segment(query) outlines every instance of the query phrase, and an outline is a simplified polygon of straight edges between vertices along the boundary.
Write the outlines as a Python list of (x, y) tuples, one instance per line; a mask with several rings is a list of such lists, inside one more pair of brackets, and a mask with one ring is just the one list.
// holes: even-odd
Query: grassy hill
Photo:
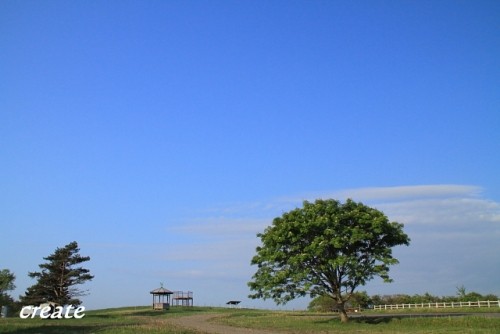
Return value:
[[(175, 324), (175, 318), (203, 314), (212, 314), (217, 315), (211, 321), (221, 326), (231, 326), (253, 328), (257, 334), (259, 329), (264, 329), (286, 333), (432, 333), (500, 333), (500, 310), (494, 309), (497, 313), (493, 314), (476, 313), (472, 315), (463, 316), (459, 314), (433, 314), (429, 317), (429, 313), (414, 313), (410, 314), (392, 313), (376, 314), (367, 312), (352, 318), (349, 324), (341, 324), (335, 314), (330, 314), (306, 312), (293, 312), (197, 307), (188, 308), (174, 307), (167, 311), (154, 311), (149, 307), (127, 307), (122, 308), (86, 311), (84, 319), (64, 319), (56, 320), (8, 318), (0, 319), (0, 333), (21, 334), (140, 334), (172, 333), (185, 334), (203, 333), (202, 330), (187, 329)], [(473, 310), (461, 310), (469, 312)]]
[(168, 322), (169, 318), (201, 312), (216, 312), (216, 309), (208, 308), (173, 308), (166, 312), (152, 310), (150, 306), (143, 306), (139, 307), (130, 307), (98, 310), (85, 312), (85, 317), (81, 319), (64, 319), (56, 320), (35, 318), (35, 319), (8, 318), (0, 319), (0, 333), (25, 334), (88, 334), (92, 333), (107, 334), (135, 334), (146, 333), (150, 334), (165, 333), (191, 334), (197, 332), (177, 328)]

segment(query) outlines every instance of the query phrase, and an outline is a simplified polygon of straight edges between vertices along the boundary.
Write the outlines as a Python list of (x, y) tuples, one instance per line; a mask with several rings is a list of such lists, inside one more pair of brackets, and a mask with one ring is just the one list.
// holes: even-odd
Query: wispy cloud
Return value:
[(425, 185), (407, 186), (385, 187), (379, 187), (365, 188), (341, 190), (332, 194), (342, 197), (350, 197), (361, 200), (381, 200), (385, 201), (393, 199), (397, 200), (421, 198), (427, 198), (466, 196), (478, 196), (482, 191), (481, 187), (466, 185), (452, 185), (447, 184), (443, 185)]
[(465, 197), (438, 198), (418, 199), (410, 199), (393, 202), (379, 203), (377, 206), (393, 218), (409, 224), (431, 224), (444, 226), (445, 225), (470, 226), (480, 223), (487, 223), (500, 222), (500, 204), (486, 199), (478, 198)]
[(284, 196), (273, 200), (273, 204), (268, 203), (268, 207), (275, 207), (279, 205), (289, 204), (299, 204), (305, 200), (311, 201), (320, 198), (333, 198), (343, 201), (349, 198), (359, 201), (372, 201), (379, 200), (383, 201), (437, 197), (478, 196), (483, 192), (481, 187), (470, 185), (442, 184), (444, 185), (419, 185), (384, 187), (371, 187), (344, 189), (338, 190), (310, 192), (288, 196)]
[(359, 201), (373, 203), (385, 203), (408, 201), (435, 199), (465, 198), (472, 199), (476, 198), (481, 201), (482, 188), (477, 186), (471, 185), (441, 184), (443, 185), (424, 185), (381, 187), (372, 187), (358, 188), (324, 191), (314, 191), (291, 195), (277, 197), (262, 201), (230, 203), (222, 204), (218, 206), (209, 208), (204, 212), (210, 217), (249, 217), (267, 219), (273, 215), (277, 215), (301, 205), (304, 200), (313, 201), (319, 198), (326, 199), (331, 198), (343, 201), (349, 198)]
[(197, 234), (200, 235), (213, 237), (214, 236), (222, 236), (243, 235), (248, 233), (252, 233), (254, 234), (262, 230), (265, 226), (269, 225), (269, 219), (265, 218), (239, 217), (229, 217), (220, 215), (218, 216), (208, 216), (210, 217), (192, 219), (187, 221), (181, 226), (174, 226), (168, 227), (168, 232), (189, 235)]

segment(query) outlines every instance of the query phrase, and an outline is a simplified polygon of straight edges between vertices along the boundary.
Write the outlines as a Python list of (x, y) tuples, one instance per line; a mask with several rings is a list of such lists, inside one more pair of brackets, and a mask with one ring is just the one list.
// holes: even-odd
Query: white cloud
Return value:
[(300, 205), (303, 200), (313, 201), (318, 198), (326, 199), (329, 198), (337, 199), (344, 202), (347, 198), (351, 198), (356, 201), (385, 201), (424, 198), (429, 198), (467, 196), (479, 196), (482, 191), (482, 188), (470, 185), (462, 185), (444, 184), (442, 185), (425, 185), (405, 186), (383, 187), (373, 187), (346, 189), (341, 190), (327, 191), (311, 192), (293, 196), (281, 197), (274, 200), (274, 205), (267, 204), (270, 207), (275, 207), (279, 205), (284, 206), (293, 204)]
[(464, 196), (465, 197), (438, 198), (416, 199), (411, 199), (382, 203), (378, 203), (376, 206), (387, 214), (390, 218), (409, 224), (416, 224), (451, 225), (468, 225), (482, 223), (491, 223), (500, 221), (500, 204), (489, 200)]
[(341, 197), (351, 197), (356, 200), (381, 200), (385, 201), (393, 199), (400, 200), (411, 198), (428, 198), (464, 196), (478, 196), (481, 192), (481, 188), (476, 186), (464, 185), (448, 185), (427, 185), (407, 186), (385, 187), (380, 187), (364, 188), (343, 190), (335, 193), (334, 194)]

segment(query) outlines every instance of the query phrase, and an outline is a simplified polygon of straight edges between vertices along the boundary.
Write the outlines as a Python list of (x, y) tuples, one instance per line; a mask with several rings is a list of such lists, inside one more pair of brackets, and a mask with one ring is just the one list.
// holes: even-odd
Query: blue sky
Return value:
[[(383, 210), (391, 219), (404, 223), (413, 244), (393, 250), (401, 263), (392, 269), (394, 284), (383, 284), (376, 280), (361, 288), (372, 294), (394, 293), (452, 295), (461, 284), (471, 291), (500, 294), (500, 245), (500, 93), (500, 2), (492, 1), (25, 1), (0, 2), (0, 255), (0, 266), (16, 273), (16, 297), (34, 282), (26, 276), (57, 248), (75, 240), (91, 259), (87, 266), (96, 278), (85, 286), (91, 293), (82, 300), (88, 308), (150, 304), (149, 291), (163, 285), (172, 290), (193, 290), (197, 305), (222, 305), (229, 299), (240, 299), (246, 307), (274, 307), (274, 303), (248, 300), (247, 283), (256, 269), (248, 265), (259, 240), (255, 237), (277, 216), (315, 198), (355, 199)], [(287, 307), (304, 308), (309, 300), (298, 300)]]

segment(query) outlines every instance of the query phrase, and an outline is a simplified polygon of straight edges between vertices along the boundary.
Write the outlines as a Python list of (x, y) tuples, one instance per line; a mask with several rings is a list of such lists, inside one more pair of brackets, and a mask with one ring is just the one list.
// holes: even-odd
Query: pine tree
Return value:
[(37, 279), (37, 283), (27, 289), (25, 296), (20, 297), (23, 304), (31, 304), (35, 305), (47, 302), (53, 302), (60, 305), (81, 305), (81, 300), (77, 298), (86, 294), (84, 290), (83, 292), (74, 286), (91, 280), (95, 277), (89, 274), (89, 270), (81, 267), (75, 267), (79, 264), (90, 260), (89, 256), (84, 257), (80, 255), (77, 242), (72, 242), (62, 248), (57, 248), (55, 252), (49, 256), (44, 258), (47, 262), (39, 265), (41, 272), (30, 272), (29, 277)]
[(6, 292), (15, 289), (15, 283), (14, 285), (15, 278), (15, 274), (11, 273), (9, 269), (1, 269), (0, 272), (0, 307), (4, 306), (8, 306), (11, 307), (14, 303), (12, 297)]

